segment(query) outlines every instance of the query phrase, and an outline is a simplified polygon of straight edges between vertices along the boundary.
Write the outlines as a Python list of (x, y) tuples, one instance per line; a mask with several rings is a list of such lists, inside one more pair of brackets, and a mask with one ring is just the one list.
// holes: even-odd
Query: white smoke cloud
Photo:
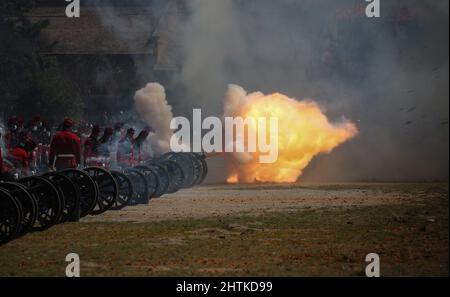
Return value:
[[(224, 98), (224, 117), (233, 117), (240, 108), (247, 100), (247, 91), (242, 87), (238, 85), (233, 84), (229, 84), (226, 92)], [(247, 152), (234, 152), (233, 148), (244, 145), (243, 143), (239, 143), (237, 141), (225, 143), (225, 151), (233, 151), (232, 155), (235, 160), (241, 163), (246, 163), (252, 161), (253, 157)]]
[(153, 128), (154, 132), (149, 138), (150, 146), (144, 146), (148, 151), (151, 147), (152, 152), (158, 155), (170, 151), (170, 140), (173, 133), (170, 127), (170, 123), (173, 117), (172, 108), (168, 103), (166, 99), (166, 95), (164, 87), (158, 83), (149, 83), (144, 87), (136, 92), (134, 98), (136, 111), (146, 122), (149, 125)]
[(247, 93), (243, 88), (237, 85), (231, 84), (229, 84), (228, 87), (224, 100), (224, 116), (233, 116), (235, 112), (239, 109), (242, 104), (244, 104), (246, 99)]

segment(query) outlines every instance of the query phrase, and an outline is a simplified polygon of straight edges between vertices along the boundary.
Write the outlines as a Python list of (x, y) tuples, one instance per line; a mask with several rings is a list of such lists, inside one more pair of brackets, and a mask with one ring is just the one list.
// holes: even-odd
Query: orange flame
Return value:
[(230, 175), (227, 179), (227, 183), (237, 183), (238, 181), (238, 176), (237, 174), (234, 174)]
[[(236, 99), (226, 98), (225, 104), (227, 109), (227, 101), (232, 102), (233, 108), (232, 115), (247, 118), (259, 118), (264, 117), (268, 120), (271, 116), (278, 118), (278, 160), (273, 163), (259, 163), (260, 152), (250, 153), (252, 157), (244, 162), (235, 154), (228, 154), (227, 159), (229, 165), (228, 176), (228, 183), (237, 183), (271, 182), (280, 183), (291, 183), (296, 182), (313, 157), (321, 153), (329, 153), (335, 148), (357, 134), (357, 127), (352, 123), (347, 121), (337, 124), (332, 124), (316, 103), (308, 100), (299, 101), (278, 93), (267, 95), (261, 93), (245, 94), (240, 94), (239, 104), (236, 104)], [(229, 90), (228, 96), (233, 95)], [(230, 108), (227, 113), (230, 114)]]

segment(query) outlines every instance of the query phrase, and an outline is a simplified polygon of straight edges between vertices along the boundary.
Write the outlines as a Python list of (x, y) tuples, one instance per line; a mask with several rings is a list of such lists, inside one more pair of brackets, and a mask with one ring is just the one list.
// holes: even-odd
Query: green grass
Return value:
[(200, 219), (186, 219), (147, 223), (71, 223), (55, 226), (44, 232), (32, 233), (0, 247), (0, 276), (64, 276), (66, 253), (75, 252), (81, 256), (81, 276), (364, 276), (366, 254), (374, 252), (380, 255), (382, 276), (448, 276), (448, 189), (446, 185), (433, 190), (425, 189), (440, 194), (428, 199), (418, 197), (415, 202), (394, 205), (313, 209), (295, 212), (269, 213), (253, 216), (229, 216)]

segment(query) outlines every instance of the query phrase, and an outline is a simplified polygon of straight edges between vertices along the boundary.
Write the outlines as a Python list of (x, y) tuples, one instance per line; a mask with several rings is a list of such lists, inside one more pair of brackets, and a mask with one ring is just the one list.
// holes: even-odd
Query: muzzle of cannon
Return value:
[(46, 173), (41, 176), (31, 176), (8, 182), (0, 182), (0, 245), (31, 231), (40, 231), (45, 230), (56, 224), (71, 221), (76, 221), (88, 215), (98, 215), (110, 210), (118, 210), (128, 206), (147, 203), (153, 198), (162, 197), (166, 194), (174, 193), (184, 188), (189, 188), (201, 184), (207, 176), (208, 168), (204, 154), (196, 153), (176, 153), (170, 152), (133, 167), (108, 169), (101, 167), (88, 167), (84, 169), (66, 169), (59, 172), (52, 172)]

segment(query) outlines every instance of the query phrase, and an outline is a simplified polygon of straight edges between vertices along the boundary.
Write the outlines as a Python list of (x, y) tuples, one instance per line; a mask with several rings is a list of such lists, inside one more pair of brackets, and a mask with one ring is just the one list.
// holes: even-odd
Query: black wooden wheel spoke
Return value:
[(97, 203), (98, 199), (98, 194), (95, 183), (91, 177), (85, 172), (80, 170), (68, 169), (61, 172), (63, 174), (70, 178), (70, 179), (75, 185), (78, 190), (79, 194), (80, 216), (81, 218), (89, 214), (94, 208)]
[(8, 191), (12, 196), (18, 200), (22, 208), (23, 214), (22, 218), (22, 222), (20, 230), (19, 235), (22, 235), (30, 231), (34, 224), (37, 218), (38, 213), (37, 208), (37, 203), (32, 196), (26, 189), (24, 186), (18, 183), (10, 182), (2, 183), (1, 182), (0, 187)]
[(114, 210), (120, 209), (126, 206), (133, 196), (133, 189), (132, 180), (127, 176), (123, 173), (118, 171), (111, 171), (111, 173), (114, 177), (118, 185), (119, 191), (117, 199), (112, 209), (116, 209)]
[[(116, 195), (116, 192), (114, 190), (108, 191), (110, 190), (103, 190), (101, 191), (103, 194), (102, 198), (103, 197), (114, 197), (112, 196)], [(110, 194), (108, 195), (104, 196), (106, 195), (104, 194)]]
[(5, 243), (9, 241), (19, 234), (21, 228), (23, 212), (20, 203), (16, 198), (12, 196), (5, 190), (0, 188), (0, 209), (2, 210), (0, 213), (0, 245)]
[(159, 197), (165, 193), (167, 189), (168, 184), (163, 180), (164, 176), (159, 176), (156, 169), (151, 167), (145, 166), (138, 166), (134, 168), (143, 173), (147, 180), (147, 184), (149, 189), (150, 194), (149, 196), (150, 198), (155, 197)]
[(147, 180), (143, 173), (135, 169), (129, 168), (124, 171), (124, 173), (131, 182), (132, 186), (134, 190), (131, 199), (130, 198), (126, 205), (134, 205), (143, 203), (147, 203), (152, 193), (149, 188)]
[(80, 192), (78, 188), (75, 184), (70, 178), (63, 174), (57, 173), (48, 173), (43, 175), (52, 181), (52, 182), (57, 183), (59, 190), (63, 193), (64, 197), (64, 202), (63, 211), (59, 220), (60, 222), (64, 222), (75, 216), (78, 210), (78, 206), (80, 203)]
[(40, 226), (35, 227), (38, 230), (44, 230), (50, 227), (58, 222), (58, 220), (62, 213), (63, 205), (63, 199), (57, 189), (50, 181), (45, 178), (41, 177), (28, 177), (23, 179), (19, 180), (20, 183), (26, 186), (31, 195), (37, 200), (39, 213), (38, 216), (38, 221)]
[(96, 167), (88, 167), (83, 170), (94, 180), (98, 191), (98, 196), (99, 198), (95, 207), (90, 213), (94, 215), (100, 214), (106, 211), (113, 206), (117, 199), (118, 195), (118, 185), (115, 179), (111, 173), (106, 170), (102, 168)]

